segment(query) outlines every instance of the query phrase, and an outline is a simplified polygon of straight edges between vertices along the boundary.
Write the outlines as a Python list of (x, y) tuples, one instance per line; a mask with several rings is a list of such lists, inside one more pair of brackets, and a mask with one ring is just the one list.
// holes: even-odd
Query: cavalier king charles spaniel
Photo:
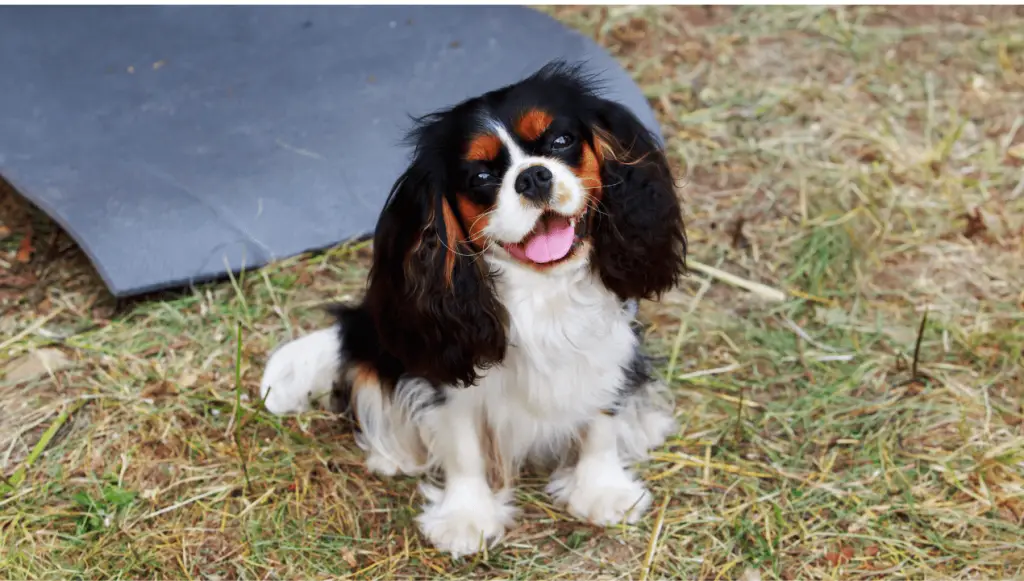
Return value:
[(377, 473), (433, 476), (420, 485), (426, 503), (416, 521), (425, 537), (438, 549), (460, 557), (499, 540), (514, 519), (513, 482), (521, 467), (542, 465), (552, 470), (547, 492), (572, 515), (598, 525), (635, 522), (650, 505), (651, 496), (629, 468), (676, 430), (672, 406), (666, 387), (653, 377), (634, 326), (637, 300), (654, 299), (675, 285), (685, 271), (686, 237), (672, 175), (658, 140), (626, 107), (598, 95), (595, 79), (577, 67), (556, 61), (521, 81), (419, 119), (409, 138), (416, 148), (409, 166), (396, 182), (377, 222), (366, 294), (360, 303), (330, 307), (337, 323), (285, 344), (270, 356), (260, 388), (265, 407), (274, 414), (298, 413), (321, 401), (354, 419), (357, 444), (365, 451), (367, 468)]

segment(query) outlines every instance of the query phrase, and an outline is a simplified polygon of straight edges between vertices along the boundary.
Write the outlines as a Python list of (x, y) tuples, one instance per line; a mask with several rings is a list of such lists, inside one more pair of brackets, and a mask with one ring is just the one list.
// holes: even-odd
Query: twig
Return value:
[(929, 310), (926, 308), (919, 326), (918, 332), (915, 344), (911, 373), (911, 380), (916, 380), (919, 378), (918, 371), (920, 351), (921, 345), (923, 341), (924, 332), (928, 317)]
[(839, 354), (839, 350), (815, 340), (811, 336), (788, 317), (783, 317), (783, 322), (795, 333), (801, 338), (816, 348), (835, 354)]
[(256, 500), (251, 503), (242, 510), (236, 515), (234, 517), (235, 519), (239, 519), (263, 502), (276, 491), (272, 486), (261, 496)]
[[(743, 406), (745, 399), (745, 389), (741, 387), (740, 394), (740, 400), (737, 406), (737, 413), (735, 427), (735, 443), (738, 445), (742, 444), (743, 438), (742, 416)], [(708, 450), (710, 450), (709, 446)]]
[(659, 538), (663, 527), (667, 505), (670, 499), (670, 495), (666, 494), (662, 501), (654, 527), (648, 545), (644, 560), (643, 569), (639, 580), (644, 581), (648, 579), (653, 562)]
[(136, 520), (131, 526), (134, 526), (140, 523), (183, 507), (213, 495), (231, 490), (235, 486), (231, 485), (226, 485), (209, 490), (201, 494), (156, 511), (150, 513)]
[(786, 300), (786, 294), (782, 291), (757, 282), (747, 280), (688, 258), (687, 263), (689, 267), (710, 277), (742, 289), (746, 290), (766, 299), (781, 302)]
[(675, 380), (687, 380), (707, 376), (722, 374), (731, 372), (741, 368), (741, 364), (732, 364), (727, 366), (709, 369), (700, 370), (684, 374), (676, 375)]
[(245, 455), (242, 449), (241, 440), (239, 434), (242, 426), (241, 418), (241, 359), (243, 354), (241, 337), (242, 327), (241, 321), (236, 321), (236, 342), (235, 375), (235, 396), (234, 408), (228, 428), (235, 443), (244, 477), (245, 481), (245, 492), (248, 493), (252, 490)]

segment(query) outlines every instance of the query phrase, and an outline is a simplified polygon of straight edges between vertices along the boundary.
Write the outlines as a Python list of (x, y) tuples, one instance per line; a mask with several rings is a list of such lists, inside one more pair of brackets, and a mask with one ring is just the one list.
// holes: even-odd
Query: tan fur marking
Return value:
[[(390, 397), (392, 385), (381, 382), (380, 377), (376, 370), (372, 366), (361, 364), (355, 364), (347, 370), (346, 376), (351, 386), (349, 397), (349, 409), (354, 411), (358, 409), (356, 401), (360, 393), (369, 390), (379, 390), (381, 399), (386, 402)], [(429, 452), (423, 439), (416, 439), (415, 448), (411, 451), (417, 464), (422, 465), (426, 464)], [(355, 419), (361, 429), (366, 429), (358, 415), (354, 413)]]
[(484, 229), (488, 224), (489, 220), (486, 208), (484, 208), (470, 200), (466, 196), (459, 194), (456, 198), (459, 211), (463, 218), (469, 231), (468, 239), (471, 246), (478, 250), (482, 249), (485, 245), (485, 238)]
[(451, 285), (455, 263), (456, 255), (458, 251), (459, 242), (463, 239), (462, 230), (450, 205), (447, 200), (442, 200), (442, 207), (443, 219), (446, 232), (446, 241), (444, 269), (445, 280), (447, 285)]
[(348, 379), (352, 387), (352, 396), (353, 400), (357, 391), (371, 386), (380, 386), (379, 376), (371, 366), (357, 364), (349, 368), (348, 375)]
[(602, 130), (595, 130), (596, 135), (595, 139), (596, 153), (599, 162), (603, 163), (607, 159), (617, 159), (612, 144), (614, 140)]
[[(589, 144), (584, 143), (580, 164), (578, 168), (574, 168), (574, 172), (580, 180), (582, 186), (590, 199), (600, 199), (602, 191), (602, 183), (600, 175), (601, 163), (603, 156), (596, 154)], [(603, 148), (603, 142), (598, 140), (599, 148)]]
[(631, 150), (632, 144), (627, 148), (620, 142), (602, 130), (595, 131), (597, 136), (596, 141), (598, 162), (603, 163), (606, 159), (610, 159), (625, 165), (635, 165), (644, 161), (646, 155), (634, 158)]
[(531, 109), (521, 117), (516, 125), (516, 133), (526, 141), (532, 141), (538, 139), (545, 132), (554, 119), (547, 113), (536, 109)]
[(492, 161), (496, 159), (501, 149), (501, 143), (500, 138), (492, 134), (486, 134), (475, 137), (470, 143), (466, 156), (467, 161)]
[[(356, 401), (359, 393), (365, 390), (372, 389), (376, 389), (384, 392), (377, 371), (368, 365), (356, 364), (347, 369), (346, 374), (346, 378), (350, 386), (348, 406), (350, 410), (356, 411)], [(356, 421), (361, 424), (360, 418), (355, 417)]]
[[(607, 142), (599, 134), (595, 139), (596, 152), (587, 142), (583, 146), (580, 167), (574, 168), (574, 172), (580, 180), (581, 184), (585, 190), (589, 207), (593, 209), (598, 207), (603, 196), (603, 184), (601, 180), (601, 167), (611, 150)], [(588, 226), (592, 226), (598, 212), (590, 212), (587, 218)]]
[(564, 187), (563, 185), (559, 184), (556, 188), (556, 203), (563, 206), (568, 204), (570, 200), (571, 193), (568, 188)]
[(487, 480), (493, 492), (497, 492), (510, 487), (512, 483), (512, 468), (501, 453), (498, 440), (495, 435), (492, 427), (487, 420), (483, 419), (480, 427), (481, 449), (484, 455)]

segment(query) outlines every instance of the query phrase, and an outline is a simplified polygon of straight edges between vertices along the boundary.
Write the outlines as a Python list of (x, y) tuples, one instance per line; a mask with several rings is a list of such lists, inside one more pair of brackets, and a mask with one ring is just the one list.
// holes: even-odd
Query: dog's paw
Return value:
[(388, 477), (395, 476), (403, 472), (401, 466), (396, 462), (378, 453), (369, 453), (366, 457), (365, 463), (367, 470), (374, 474), (381, 476)]
[(510, 494), (495, 494), (484, 484), (479, 487), (454, 489), (445, 491), (426, 485), (421, 487), (428, 500), (423, 512), (417, 519), (422, 533), (436, 549), (448, 553), (454, 558), (474, 554), (500, 540), (513, 521), (515, 510), (510, 501)]
[(566, 507), (569, 513), (575, 517), (600, 526), (607, 526), (623, 523), (635, 523), (650, 508), (651, 496), (642, 483), (635, 480), (623, 469), (616, 465), (579, 468), (563, 471), (553, 477), (547, 488), (548, 492), (558, 504)]
[(339, 370), (340, 342), (337, 327), (332, 327), (319, 330), (284, 344), (272, 354), (265, 369), (260, 388), (260, 396), (267, 410), (276, 415), (299, 413), (312, 409), (315, 403), (323, 400), (330, 395)]

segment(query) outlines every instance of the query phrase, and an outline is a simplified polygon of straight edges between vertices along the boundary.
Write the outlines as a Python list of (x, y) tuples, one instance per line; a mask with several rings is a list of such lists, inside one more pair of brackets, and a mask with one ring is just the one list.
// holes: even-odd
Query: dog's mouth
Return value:
[(580, 247), (586, 214), (569, 217), (549, 211), (544, 213), (538, 220), (533, 230), (518, 243), (512, 244), (507, 243), (503, 245), (506, 251), (513, 257), (522, 262), (539, 265), (551, 265), (568, 259)]

